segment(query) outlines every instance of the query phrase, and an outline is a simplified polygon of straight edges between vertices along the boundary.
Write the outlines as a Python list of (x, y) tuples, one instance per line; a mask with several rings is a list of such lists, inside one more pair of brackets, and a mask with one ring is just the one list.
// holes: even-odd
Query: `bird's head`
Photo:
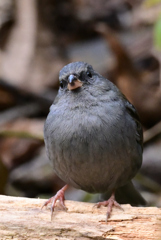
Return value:
[(73, 62), (63, 67), (59, 75), (60, 86), (60, 90), (67, 90), (72, 91), (76, 89), (81, 88), (84, 84), (88, 84), (92, 81), (94, 73), (92, 66), (87, 63), (83, 62)]

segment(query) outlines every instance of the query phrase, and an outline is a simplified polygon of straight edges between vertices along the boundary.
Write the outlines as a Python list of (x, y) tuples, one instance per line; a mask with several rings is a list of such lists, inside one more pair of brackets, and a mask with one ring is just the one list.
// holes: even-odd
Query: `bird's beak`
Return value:
[(82, 86), (83, 84), (75, 75), (71, 74), (70, 76), (69, 74), (68, 81), (68, 86), (67, 86), (69, 90), (73, 90), (78, 88)]

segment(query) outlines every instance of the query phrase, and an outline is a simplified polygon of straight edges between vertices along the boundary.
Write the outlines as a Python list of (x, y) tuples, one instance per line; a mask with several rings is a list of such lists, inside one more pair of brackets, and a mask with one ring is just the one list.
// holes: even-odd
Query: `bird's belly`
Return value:
[(98, 135), (93, 136), (89, 139), (80, 137), (74, 137), (63, 142), (51, 149), (57, 148), (56, 154), (51, 157), (54, 169), (57, 175), (68, 184), (72, 185), (74, 187), (79, 188), (85, 191), (93, 193), (110, 191), (125, 184), (130, 179), (135, 175), (138, 169), (137, 164), (135, 164), (136, 160), (131, 158), (136, 158), (128, 150), (126, 146), (124, 141), (117, 142), (116, 139), (113, 142), (111, 137), (108, 142), (108, 137), (105, 142), (104, 136)]
[[(110, 191), (117, 187), (124, 184), (125, 181), (121, 182), (117, 180), (124, 174), (122, 172), (118, 173), (116, 169), (111, 166), (107, 163), (108, 161), (104, 162), (105, 166), (104, 167), (99, 165), (95, 161), (84, 163), (79, 163), (77, 158), (74, 159), (70, 159), (70, 164), (72, 165), (61, 164), (61, 170), (59, 166), (57, 169), (57, 164), (55, 161), (54, 167), (55, 171), (60, 178), (66, 183), (76, 188), (81, 189), (88, 192), (93, 193), (105, 192)], [(59, 163), (58, 164), (60, 167)], [(119, 184), (116, 183), (118, 182)]]
[[(103, 116), (92, 115), (88, 114), (87, 117), (81, 117), (81, 115), (75, 114), (69, 114), (67, 115), (71, 118), (60, 118), (62, 122), (59, 125), (58, 117), (53, 120), (55, 120), (54, 124), (48, 124), (45, 133), (47, 137), (45, 141), (49, 158), (57, 175), (65, 182), (77, 188), (79, 188), (88, 192), (104, 192), (109, 191), (126, 184), (128, 180), (134, 177), (141, 164), (142, 158), (142, 152), (140, 147), (136, 141), (134, 135), (126, 127), (127, 125), (123, 116), (121, 123), (119, 118), (116, 117), (110, 121), (110, 113), (104, 121), (102, 121)], [(128, 127), (132, 129), (134, 126), (128, 124)], [(49, 117), (48, 121), (51, 121)]]

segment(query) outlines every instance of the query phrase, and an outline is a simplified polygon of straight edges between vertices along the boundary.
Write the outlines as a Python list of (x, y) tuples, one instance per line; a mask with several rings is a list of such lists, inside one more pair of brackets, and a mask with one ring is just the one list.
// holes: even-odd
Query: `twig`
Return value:
[(14, 85), (9, 82), (14, 79), (7, 80), (9, 79), (4, 79), (0, 78), (0, 87), (1, 87), (5, 90), (10, 93), (16, 98), (21, 99), (19, 100), (30, 101), (36, 101), (40, 103), (42, 108), (48, 108), (52, 103), (57, 93), (57, 91), (55, 90), (49, 91), (45, 93), (39, 94), (37, 94), (33, 92), (27, 90), (22, 87), (19, 87)]
[(161, 133), (161, 122), (157, 123), (156, 125), (149, 129), (144, 132), (144, 143), (147, 143), (149, 141), (153, 138), (157, 136), (157, 135)]
[(0, 137), (10, 137), (25, 138), (33, 139), (37, 140), (44, 141), (44, 139), (42, 135), (33, 134), (28, 132), (22, 131), (17, 131), (7, 130), (3, 130), (1, 131), (0, 132)]
[(0, 125), (6, 124), (5, 123), (21, 117), (25, 117), (34, 115), (35, 114), (41, 110), (41, 108), (40, 104), (33, 102), (31, 103), (26, 104), (26, 103), (20, 106), (14, 107), (8, 110), (7, 110), (0, 114)]
[(160, 184), (159, 184), (155, 181), (147, 177), (140, 173), (138, 173), (135, 178), (140, 184), (149, 190), (155, 193), (161, 192), (161, 189)]

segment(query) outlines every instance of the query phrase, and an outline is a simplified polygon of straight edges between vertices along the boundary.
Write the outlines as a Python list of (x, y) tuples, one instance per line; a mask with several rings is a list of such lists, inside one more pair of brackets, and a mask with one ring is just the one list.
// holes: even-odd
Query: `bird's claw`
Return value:
[(57, 192), (55, 196), (51, 197), (50, 199), (45, 202), (41, 208), (41, 209), (45, 206), (47, 206), (50, 202), (51, 204), (51, 218), (52, 220), (53, 213), (56, 205), (56, 201), (59, 200), (60, 204), (63, 208), (66, 212), (67, 211), (67, 207), (66, 207), (64, 202), (65, 200), (64, 193), (68, 186), (66, 184), (64, 187)]
[(107, 205), (106, 223), (111, 214), (113, 206), (114, 206), (124, 211), (124, 210), (121, 206), (115, 199), (114, 195), (112, 193), (112, 196), (106, 201), (96, 203), (93, 207), (101, 208), (99, 207), (104, 206), (106, 207)]

